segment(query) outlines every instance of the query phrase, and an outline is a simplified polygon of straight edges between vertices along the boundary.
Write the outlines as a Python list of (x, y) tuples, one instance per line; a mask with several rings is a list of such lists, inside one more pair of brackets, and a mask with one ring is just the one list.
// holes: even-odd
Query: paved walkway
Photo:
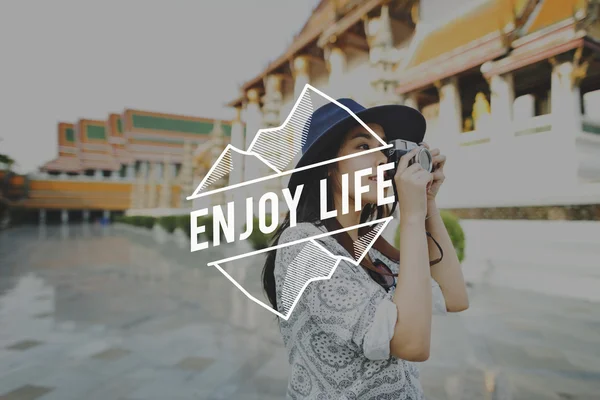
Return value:
[[(250, 301), (216, 270), (205, 266), (201, 255), (179, 249), (174, 243), (157, 241), (149, 231), (145, 234), (92, 225), (74, 226), (25, 227), (0, 233), (0, 400), (31, 399), (89, 400), (106, 399), (148, 400), (211, 399), (270, 400), (283, 398), (287, 382), (287, 359), (273, 315)], [(432, 358), (421, 366), (423, 384), (429, 399), (600, 399), (600, 308), (597, 304), (522, 291), (477, 286), (471, 289), (471, 308), (463, 314), (435, 318), (434, 323)], [(258, 277), (248, 274), (245, 279), (258, 282)]]

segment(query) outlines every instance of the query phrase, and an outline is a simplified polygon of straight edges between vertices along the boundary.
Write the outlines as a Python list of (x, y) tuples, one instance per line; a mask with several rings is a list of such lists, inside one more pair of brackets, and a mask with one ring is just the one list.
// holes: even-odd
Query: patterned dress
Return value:
[[(342, 399), (346, 400), (363, 399), (394, 399), (413, 400), (424, 399), (417, 364), (391, 356), (389, 347), (397, 317), (397, 309), (393, 299), (395, 287), (388, 292), (374, 281), (361, 266), (341, 260), (330, 279), (311, 282), (300, 297), (287, 320), (279, 318), (279, 325), (288, 356), (290, 371), (286, 399)], [(282, 300), (281, 295), (287, 269), (301, 250), (300, 244), (277, 249), (274, 272), (278, 307), (281, 311)], [(293, 228), (286, 229), (280, 238), (279, 245), (326, 232), (327, 228), (309, 223), (299, 223)], [(336, 239), (330, 236), (315, 240), (333, 255), (353, 258)], [(446, 309), (439, 285), (432, 279), (434, 313), (443, 313)], [(372, 260), (380, 258), (394, 273), (398, 273), (398, 265), (373, 248), (368, 251)], [(332, 257), (324, 251), (322, 257)]]

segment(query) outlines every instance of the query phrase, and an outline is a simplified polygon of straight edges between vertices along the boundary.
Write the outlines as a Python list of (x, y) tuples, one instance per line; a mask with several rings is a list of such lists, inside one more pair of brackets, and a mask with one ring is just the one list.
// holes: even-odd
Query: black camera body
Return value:
[[(393, 146), (384, 150), (388, 158), (388, 162), (394, 162), (395, 167), (394, 172), (396, 171), (401, 157), (416, 148), (420, 146), (416, 143), (400, 139), (396, 139), (389, 142)], [(408, 167), (416, 162), (420, 163), (425, 170), (431, 173), (434, 169), (433, 162), (431, 154), (427, 148), (421, 147), (416, 156), (409, 160)]]

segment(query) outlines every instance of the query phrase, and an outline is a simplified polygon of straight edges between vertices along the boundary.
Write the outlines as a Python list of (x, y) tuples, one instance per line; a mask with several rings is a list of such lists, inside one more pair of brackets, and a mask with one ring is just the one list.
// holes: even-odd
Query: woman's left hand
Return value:
[(433, 182), (429, 186), (427, 190), (427, 197), (428, 201), (434, 200), (441, 186), (445, 179), (444, 170), (443, 170), (446, 160), (446, 156), (440, 153), (440, 150), (437, 148), (431, 150), (428, 144), (422, 141), (421, 145), (429, 150), (431, 154), (433, 159), (432, 163), (434, 168), (433, 173)]

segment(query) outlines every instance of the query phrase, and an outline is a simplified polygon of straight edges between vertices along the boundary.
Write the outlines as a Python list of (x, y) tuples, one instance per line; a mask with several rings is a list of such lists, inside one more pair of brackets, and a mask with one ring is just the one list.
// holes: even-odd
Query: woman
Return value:
[[(467, 293), (459, 262), (436, 205), (435, 198), (444, 179), (443, 170), (445, 158), (437, 149), (431, 151), (435, 168), (433, 174), (425, 170), (418, 163), (408, 164), (416, 153), (416, 149), (401, 158), (393, 178), (397, 191), (397, 203), (400, 215), (400, 249), (394, 248), (380, 236), (358, 266), (348, 260), (356, 260), (356, 241), (366, 232), (353, 230), (320, 238), (315, 242), (333, 256), (343, 256), (330, 278), (311, 282), (302, 293), (287, 320), (279, 319), (279, 325), (287, 351), (291, 368), (287, 397), (294, 399), (422, 399), (423, 395), (415, 362), (425, 361), (429, 358), (432, 310), (458, 312), (468, 308)], [(382, 151), (356, 156), (292, 174), (289, 187), (292, 192), (303, 183), (295, 227), (290, 228), (289, 214), (274, 235), (273, 244), (283, 244), (388, 216), (388, 206), (377, 206), (376, 181), (365, 176), (361, 185), (369, 185), (369, 191), (361, 196), (362, 211), (349, 206), (349, 212), (321, 221), (320, 216), (319, 181), (327, 177), (328, 209), (342, 210), (341, 175), (370, 167), (374, 170), (389, 161)], [(334, 103), (329, 103), (313, 113), (302, 155), (297, 168), (381, 147), (381, 143), (349, 114)], [(419, 112), (409, 107), (390, 105), (366, 109), (351, 99), (339, 99), (340, 103), (349, 108), (385, 142), (400, 138), (421, 144), (425, 131), (425, 120)], [(306, 241), (298, 245), (282, 246), (268, 255), (263, 272), (263, 287), (274, 309), (281, 310), (285, 302), (281, 297), (288, 268), (311, 241)], [(354, 205), (354, 179), (349, 179), (349, 204)], [(320, 261), (318, 254), (312, 261)]]

